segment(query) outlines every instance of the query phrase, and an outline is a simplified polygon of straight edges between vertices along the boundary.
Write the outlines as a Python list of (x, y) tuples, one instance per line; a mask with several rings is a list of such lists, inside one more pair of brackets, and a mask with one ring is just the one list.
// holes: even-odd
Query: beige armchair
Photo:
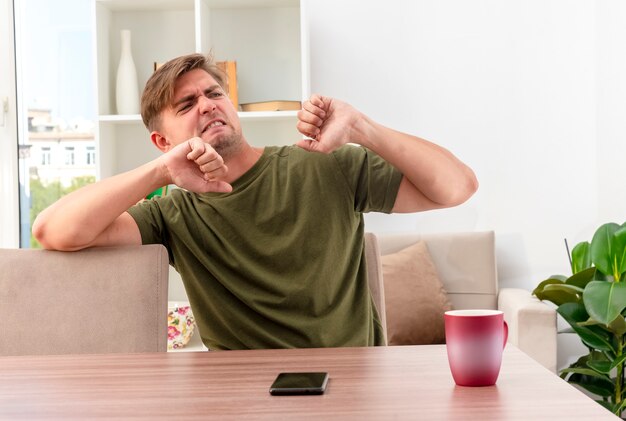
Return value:
[(425, 242), (450, 301), (455, 309), (469, 309), (473, 308), (496, 309), (502, 310), (509, 327), (509, 341), (550, 370), (556, 371), (557, 353), (557, 334), (556, 313), (554, 309), (532, 297), (530, 292), (523, 289), (510, 288), (498, 289), (494, 232), (484, 232), (428, 234), (429, 235), (411, 234), (381, 235), (366, 234), (365, 245), (369, 279), (373, 297), (385, 327), (385, 308), (384, 289), (380, 256), (396, 252), (421, 240)]
[(159, 245), (93, 248), (75, 252), (64, 252), (22, 249), (0, 249), (0, 355), (73, 354), (86, 353), (139, 352), (167, 351), (167, 319), (168, 257), (165, 248)]

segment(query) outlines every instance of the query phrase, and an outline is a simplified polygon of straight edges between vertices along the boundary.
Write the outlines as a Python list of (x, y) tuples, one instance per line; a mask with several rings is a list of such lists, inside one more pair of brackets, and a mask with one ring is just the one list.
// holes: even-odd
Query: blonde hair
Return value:
[(213, 59), (212, 55), (206, 55), (196, 53), (178, 57), (169, 61), (164, 64), (154, 72), (147, 82), (142, 94), (141, 101), (141, 114), (144, 124), (149, 131), (157, 130), (159, 123), (159, 118), (161, 113), (166, 107), (170, 106), (173, 99), (174, 91), (176, 82), (180, 76), (192, 70), (201, 69), (210, 74), (218, 83), (224, 89), (226, 85), (226, 76), (222, 70), (217, 66)]

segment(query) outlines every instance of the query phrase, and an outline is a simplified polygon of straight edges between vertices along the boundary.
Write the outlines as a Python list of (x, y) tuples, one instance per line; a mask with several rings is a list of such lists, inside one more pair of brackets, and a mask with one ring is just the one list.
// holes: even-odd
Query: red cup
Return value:
[(446, 344), (449, 364), (455, 383), (460, 386), (490, 386), (496, 383), (500, 370), (503, 352), (508, 336), (508, 326), (504, 320), (503, 312), (495, 310), (454, 310), (445, 312), (445, 324)]

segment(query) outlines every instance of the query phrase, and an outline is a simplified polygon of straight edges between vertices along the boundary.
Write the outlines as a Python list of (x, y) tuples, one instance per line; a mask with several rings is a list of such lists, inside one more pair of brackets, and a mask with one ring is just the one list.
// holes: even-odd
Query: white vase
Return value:
[(120, 30), (121, 44), (121, 52), (120, 59), (117, 71), (116, 86), (116, 105), (118, 114), (138, 114), (140, 109), (139, 102), (139, 95), (136, 70), (132, 56), (131, 47), (131, 34), (130, 30)]

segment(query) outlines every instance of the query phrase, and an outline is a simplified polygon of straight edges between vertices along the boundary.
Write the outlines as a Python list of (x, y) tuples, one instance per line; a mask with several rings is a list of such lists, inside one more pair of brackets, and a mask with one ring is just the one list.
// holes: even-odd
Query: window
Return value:
[(65, 150), (65, 165), (75, 165), (75, 157), (74, 152), (75, 148), (73, 147), (67, 147), (66, 145)]
[(51, 148), (49, 147), (42, 147), (41, 150), (41, 165), (45, 166), (51, 164)]
[(23, 0), (14, 2), (15, 14), (15, 31), (18, 116), (19, 152), (20, 242), (21, 247), (39, 247), (31, 234), (32, 223), (39, 212), (65, 194), (95, 180), (96, 172), (94, 132), (96, 114), (93, 42), (93, 12), (94, 2), (82, 0)]
[(16, 76), (14, 39), (13, 0), (0, 0), (0, 56), (2, 60), (0, 67), (0, 200), (0, 247), (11, 248), (19, 246), (19, 204), (18, 173), (17, 169), (18, 155), (23, 152), (18, 149), (16, 115)]
[(86, 149), (86, 164), (89, 165), (94, 165), (96, 164), (95, 159), (95, 147), (93, 146), (87, 146)]

